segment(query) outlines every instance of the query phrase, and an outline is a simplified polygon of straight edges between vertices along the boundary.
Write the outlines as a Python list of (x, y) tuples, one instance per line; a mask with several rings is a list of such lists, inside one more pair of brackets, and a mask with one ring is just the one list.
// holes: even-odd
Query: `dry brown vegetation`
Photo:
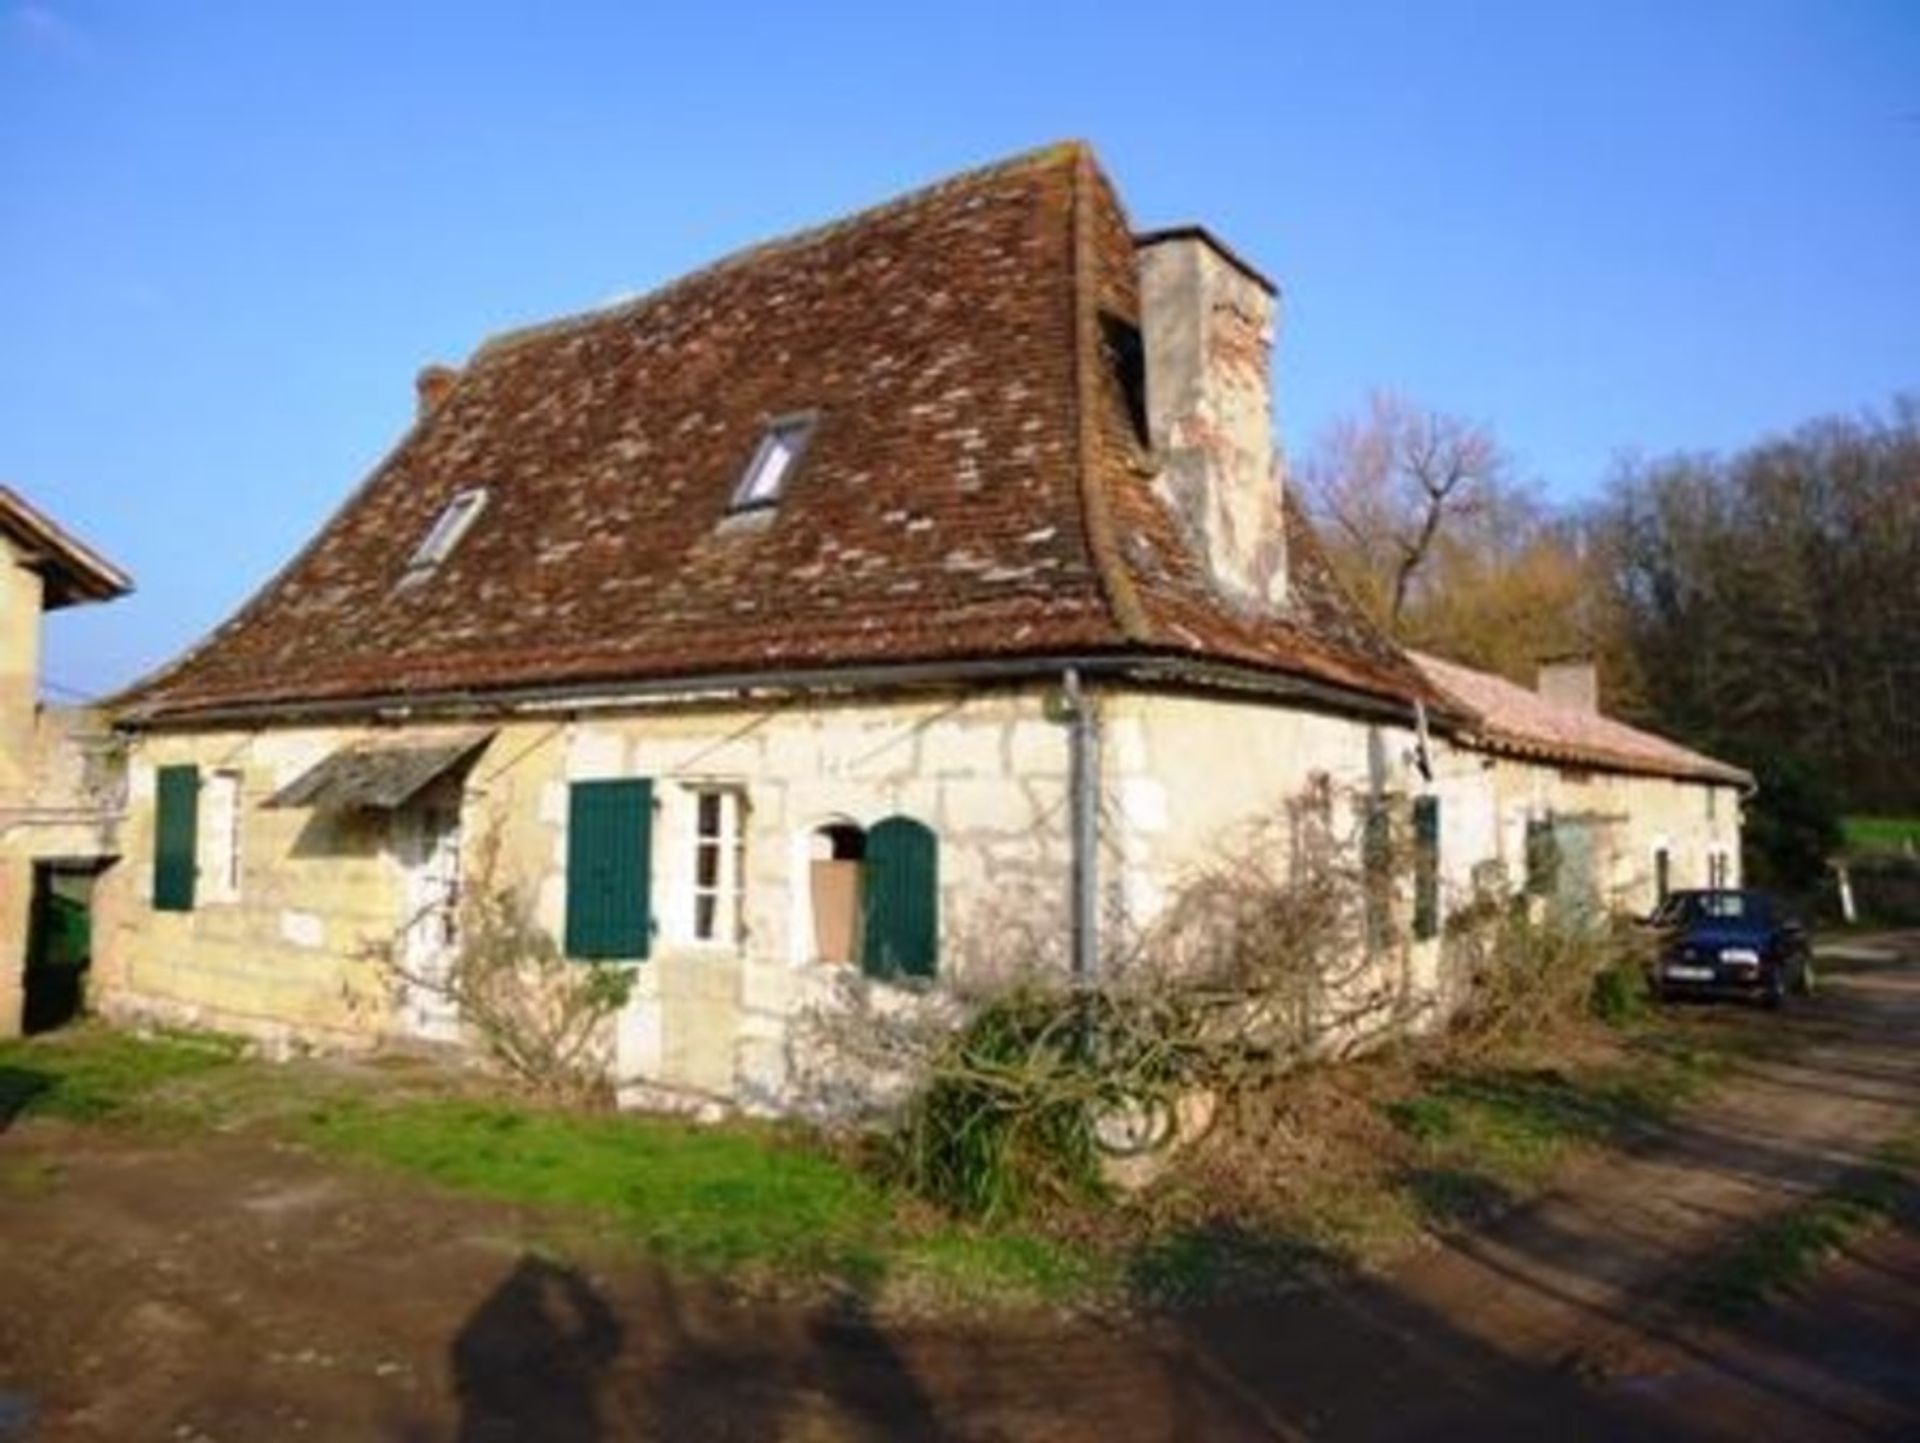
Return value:
[(624, 965), (566, 959), (550, 931), (536, 921), (530, 889), (506, 873), (498, 823), (485, 827), (472, 850), (454, 916), (454, 935), (444, 957), (429, 967), (411, 959), (406, 938), (423, 917), (412, 916), (393, 933), (361, 949), (381, 985), (371, 1004), (390, 1014), (415, 993), (428, 993), (447, 1004), (461, 1031), (512, 1084), (538, 1099), (575, 1106), (604, 1105), (611, 1101), (611, 1026), (632, 991), (633, 969)]
[[(1305, 797), (1263, 838), (1234, 839), (1156, 927), (1097, 981), (1076, 987), (1036, 976), (927, 1011), (852, 1007), (819, 1019), (812, 1043), (835, 1048), (853, 1066), (921, 1078), (880, 1149), (889, 1172), (923, 1197), (964, 1216), (1032, 1219), (1070, 1234), (1121, 1234), (1152, 1257), (1161, 1238), (1232, 1236), (1232, 1247), (1193, 1246), (1245, 1260), (1247, 1236), (1286, 1240), (1289, 1267), (1303, 1242), (1345, 1248), (1341, 1234), (1403, 1236), (1420, 1225), (1429, 1183), (1434, 1208), (1464, 1209), (1476, 1184), (1417, 1173), (1453, 1146), (1438, 1132), (1591, 1131), (1617, 1102), (1586, 1100), (1568, 1074), (1536, 1075), (1542, 1057), (1590, 1057), (1601, 1076), (1620, 1059), (1594, 1014), (1596, 998), (1635, 996), (1640, 958), (1633, 937), (1604, 927), (1561, 927), (1531, 914), (1529, 900), (1490, 895), (1448, 919), (1439, 993), (1411, 985), (1403, 827), (1367, 820), (1402, 815), (1404, 797)], [(1448, 1095), (1404, 1116), (1395, 1109), (1439, 1085)], [(1119, 1181), (1138, 1190), (1123, 1207), (1109, 1205)]]

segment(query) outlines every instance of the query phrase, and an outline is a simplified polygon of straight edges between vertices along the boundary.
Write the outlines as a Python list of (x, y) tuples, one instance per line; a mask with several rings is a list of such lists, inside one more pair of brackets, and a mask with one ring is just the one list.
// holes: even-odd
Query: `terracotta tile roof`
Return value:
[(1600, 714), (1554, 703), (1500, 676), (1417, 652), (1410, 654), (1436, 687), (1476, 719), (1467, 730), (1472, 739), (1492, 749), (1522, 756), (1607, 770), (1718, 781), (1738, 785), (1751, 784), (1751, 774), (1661, 737)]
[(29, 564), (42, 573), (45, 583), (45, 608), (54, 609), (77, 603), (110, 600), (132, 591), (132, 578), (68, 532), (9, 487), (0, 484), (0, 530), (25, 552)]
[[(1153, 483), (1110, 336), (1138, 316), (1132, 238), (1115, 196), (1085, 147), (1069, 143), (973, 172), (839, 222), (740, 253), (636, 301), (492, 339), (314, 540), (235, 616), (183, 657), (119, 699), (126, 720), (177, 718), (238, 705), (272, 707), (553, 685), (617, 684), (819, 667), (1096, 654), (1202, 657), (1272, 670), (1398, 702), (1433, 696), (1421, 674), (1364, 623), (1333, 582), (1296, 512), (1293, 603), (1283, 619), (1238, 616), (1215, 594)], [(771, 417), (815, 411), (818, 426), (777, 508), (728, 519), (731, 494)], [(488, 500), (464, 539), (423, 585), (396, 586), (421, 538), (455, 493), (484, 486)]]

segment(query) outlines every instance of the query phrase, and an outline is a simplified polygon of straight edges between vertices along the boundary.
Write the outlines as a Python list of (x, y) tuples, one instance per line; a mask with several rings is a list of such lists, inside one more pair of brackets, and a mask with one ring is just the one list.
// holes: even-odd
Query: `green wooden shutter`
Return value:
[(864, 917), (862, 963), (864, 972), (876, 977), (934, 977), (937, 969), (938, 925), (937, 839), (931, 829), (907, 817), (891, 817), (877, 824), (868, 832), (863, 880)]
[(650, 953), (650, 860), (653, 810), (651, 781), (644, 778), (574, 783), (570, 789), (565, 946), (569, 956), (585, 959), (642, 959)]
[(1433, 938), (1439, 931), (1439, 871), (1440, 811), (1438, 797), (1423, 796), (1415, 799), (1413, 811), (1415, 886), (1413, 925), (1414, 936), (1418, 939)]
[(1391, 939), (1394, 884), (1392, 864), (1393, 841), (1391, 820), (1386, 799), (1377, 796), (1367, 799), (1361, 837), (1366, 938), (1369, 951), (1376, 952), (1385, 947)]
[(163, 766), (157, 770), (157, 785), (153, 891), (153, 905), (156, 910), (190, 911), (194, 908), (197, 870), (197, 820), (199, 785), (198, 768), (192, 765)]
[(1535, 896), (1549, 896), (1556, 890), (1560, 868), (1560, 846), (1552, 818), (1532, 818), (1527, 821), (1525, 839), (1526, 891)]

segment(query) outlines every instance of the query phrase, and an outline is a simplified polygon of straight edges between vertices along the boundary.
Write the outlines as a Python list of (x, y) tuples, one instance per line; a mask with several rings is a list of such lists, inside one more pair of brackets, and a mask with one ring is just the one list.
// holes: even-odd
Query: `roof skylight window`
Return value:
[(733, 494), (730, 509), (735, 512), (770, 507), (777, 503), (798, 467), (814, 428), (815, 419), (810, 413), (779, 418), (770, 423)]
[(457, 492), (440, 513), (410, 559), (401, 584), (410, 584), (424, 579), (450, 555), (477, 518), (487, 499), (485, 488), (471, 488)]

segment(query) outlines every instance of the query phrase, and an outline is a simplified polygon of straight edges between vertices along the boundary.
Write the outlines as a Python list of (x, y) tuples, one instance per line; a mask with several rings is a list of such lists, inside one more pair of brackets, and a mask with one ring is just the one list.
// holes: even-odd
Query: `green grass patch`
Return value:
[(1918, 1125), (1877, 1150), (1869, 1163), (1845, 1174), (1828, 1189), (1749, 1233), (1702, 1271), (1687, 1292), (1691, 1303), (1727, 1319), (1751, 1313), (1806, 1282), (1848, 1244), (1896, 1218), (1920, 1180), (1920, 1129)]
[(299, 1131), (325, 1150), (396, 1167), (458, 1190), (511, 1202), (592, 1210), (616, 1221), (620, 1232), (679, 1262), (722, 1270), (773, 1264), (783, 1271), (867, 1280), (882, 1271), (881, 1243), (889, 1201), (855, 1170), (765, 1128), (746, 1125), (698, 1125), (654, 1117), (545, 1111), (505, 1102), (430, 1100), (387, 1105), (367, 1099), (341, 1099), (312, 1112)]
[[(1472, 1224), (1541, 1189), (1577, 1150), (1625, 1146), (1644, 1136), (1725, 1076), (1743, 1056), (1763, 1049), (1772, 1040), (1709, 1024), (1682, 1025), (1660, 1017), (1628, 1025), (1623, 1058), (1605, 1064), (1567, 1067), (1440, 1066), (1424, 1072), (1420, 1091), (1382, 1103), (1381, 1110), (1413, 1150), (1387, 1182), (1416, 1224)], [(1377, 1200), (1371, 1210), (1375, 1223), (1395, 1224), (1396, 1210)]]
[(1107, 1274), (1094, 1252), (1036, 1235), (929, 1221), (903, 1223), (899, 1200), (861, 1172), (778, 1127), (745, 1123), (697, 1124), (648, 1116), (543, 1111), (512, 1103), (439, 1100), (396, 1103), (343, 1098), (311, 1112), (299, 1130), (305, 1139), (330, 1152), (398, 1168), (457, 1190), (510, 1202), (587, 1211), (609, 1221), (615, 1235), (683, 1266), (774, 1280), (831, 1281), (859, 1293), (968, 1305), (1060, 1302), (1100, 1290)]
[(240, 1058), (241, 1046), (230, 1039), (206, 1034), (171, 1032), (144, 1037), (100, 1027), (82, 1027), (34, 1038), (0, 1042), (0, 1120), (22, 1115), (54, 1116), (77, 1121), (121, 1120), (160, 1109), (172, 1085), (231, 1066)]
[[(155, 1128), (167, 1135), (244, 1128), (299, 1141), (332, 1156), (382, 1166), (455, 1191), (545, 1210), (534, 1230), (601, 1244), (636, 1245), (676, 1265), (768, 1283), (828, 1283), (868, 1297), (884, 1294), (937, 1305), (1046, 1304), (1086, 1297), (1112, 1286), (1113, 1270), (1096, 1249), (1010, 1229), (962, 1226), (912, 1206), (867, 1173), (788, 1128), (747, 1123), (703, 1125), (652, 1116), (548, 1110), (502, 1097), (457, 1094), (470, 1083), (409, 1068), (243, 1062), (241, 1043), (190, 1034), (139, 1035), (89, 1027), (0, 1045), (0, 1119), (37, 1116)], [(24, 1164), (0, 1170), (0, 1195), (41, 1196), (56, 1186), (54, 1171)]]
[(943, 1306), (1060, 1305), (1110, 1293), (1118, 1281), (1112, 1261), (1093, 1250), (1035, 1234), (978, 1229), (944, 1228), (927, 1234), (903, 1238), (891, 1261), (891, 1276), (895, 1292)]
[(1423, 1093), (1384, 1104), (1384, 1112), (1400, 1131), (1420, 1145), (1436, 1185), (1451, 1179), (1464, 1185), (1474, 1178), (1508, 1187), (1535, 1185), (1560, 1164), (1573, 1146), (1617, 1142), (1663, 1117), (1668, 1109), (1659, 1087), (1628, 1070), (1592, 1078), (1550, 1068), (1481, 1070), (1434, 1076)]
[(1920, 817), (1860, 816), (1844, 817), (1842, 825), (1843, 839), (1848, 852), (1873, 853), (1901, 852), (1910, 848), (1920, 852)]

